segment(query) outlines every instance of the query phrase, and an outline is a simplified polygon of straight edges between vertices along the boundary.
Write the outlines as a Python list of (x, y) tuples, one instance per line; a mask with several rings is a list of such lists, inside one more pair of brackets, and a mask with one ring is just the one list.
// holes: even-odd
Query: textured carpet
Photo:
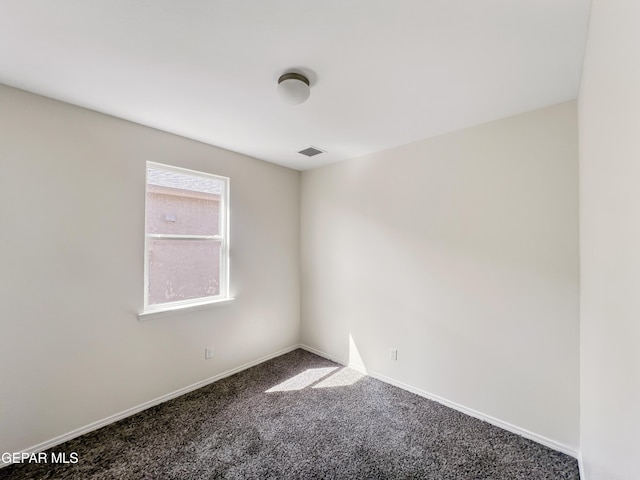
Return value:
[(302, 350), (297, 350), (53, 448), (46, 455), (65, 453), (68, 460), (76, 452), (78, 463), (58, 464), (45, 463), (16, 464), (0, 469), (0, 479), (181, 479), (371, 479), (496, 480), (579, 479), (577, 463), (573, 458), (413, 394), (360, 374)]

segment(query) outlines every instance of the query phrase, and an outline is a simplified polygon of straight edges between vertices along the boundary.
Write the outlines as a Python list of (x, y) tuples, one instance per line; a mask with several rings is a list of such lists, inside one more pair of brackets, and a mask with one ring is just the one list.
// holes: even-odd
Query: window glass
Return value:
[(145, 267), (145, 311), (190, 304), (227, 297), (228, 273), (228, 243), (227, 238), (228, 178), (147, 162), (146, 198)]
[(161, 303), (215, 296), (220, 295), (220, 258), (221, 246), (219, 241), (152, 239), (149, 243), (149, 298), (148, 303), (152, 305)]

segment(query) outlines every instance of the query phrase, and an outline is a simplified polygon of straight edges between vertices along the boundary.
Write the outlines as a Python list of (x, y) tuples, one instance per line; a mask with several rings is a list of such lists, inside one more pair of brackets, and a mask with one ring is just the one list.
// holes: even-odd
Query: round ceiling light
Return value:
[(281, 98), (286, 102), (293, 105), (304, 103), (309, 98), (310, 94), (309, 80), (303, 75), (295, 73), (286, 73), (279, 77), (277, 91)]

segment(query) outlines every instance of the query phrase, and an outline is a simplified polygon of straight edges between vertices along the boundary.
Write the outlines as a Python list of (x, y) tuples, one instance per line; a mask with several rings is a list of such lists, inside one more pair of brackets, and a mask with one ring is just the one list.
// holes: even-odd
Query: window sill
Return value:
[(227, 297), (214, 300), (198, 303), (168, 307), (161, 309), (150, 310), (142, 312), (137, 315), (139, 321), (144, 321), (173, 314), (199, 310), (210, 308), (217, 305), (229, 303), (234, 300), (234, 297)]

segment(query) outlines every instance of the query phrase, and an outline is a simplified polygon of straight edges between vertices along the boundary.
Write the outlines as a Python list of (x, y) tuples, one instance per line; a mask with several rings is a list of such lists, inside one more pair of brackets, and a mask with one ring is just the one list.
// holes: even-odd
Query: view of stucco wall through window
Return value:
[(147, 202), (148, 266), (148, 305), (219, 295), (220, 291), (220, 262), (221, 246), (220, 239), (210, 238), (220, 234), (220, 206), (224, 182), (215, 179), (149, 168), (147, 179)]

